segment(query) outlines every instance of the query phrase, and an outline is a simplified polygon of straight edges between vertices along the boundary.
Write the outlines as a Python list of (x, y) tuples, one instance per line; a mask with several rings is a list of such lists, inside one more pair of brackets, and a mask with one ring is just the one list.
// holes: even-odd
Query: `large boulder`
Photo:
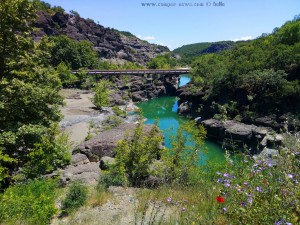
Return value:
[[(246, 124), (231, 120), (224, 121), (220, 121), (215, 119), (201, 120), (201, 124), (206, 128), (208, 137), (213, 139), (217, 141), (227, 147), (242, 149), (246, 147), (249, 149), (252, 154), (256, 154), (260, 150), (267, 146), (269, 138), (267, 138), (268, 134), (271, 130), (270, 128), (251, 125)], [(275, 142), (278, 144), (280, 136), (276, 135), (278, 136)]]
[(188, 103), (186, 102), (181, 104), (180, 104), (178, 108), (178, 114), (181, 115), (190, 115), (191, 111), (191, 109)]
[[(136, 128), (137, 124), (123, 123), (125, 124), (122, 124), (117, 127), (101, 132), (101, 134), (97, 135), (96, 136), (80, 145), (76, 148), (76, 152), (79, 152), (86, 155), (92, 161), (100, 161), (98, 160), (105, 156), (111, 157), (114, 157), (116, 153), (115, 151), (118, 141), (124, 139), (126, 133), (126, 131), (130, 137), (133, 133), (134, 129)], [(144, 132), (148, 132), (152, 129), (152, 125), (144, 125)]]
[(272, 149), (265, 147), (260, 153), (253, 156), (253, 158), (257, 161), (263, 161), (269, 164), (270, 165), (277, 165), (278, 161), (278, 159), (280, 156), (279, 151), (275, 149)]

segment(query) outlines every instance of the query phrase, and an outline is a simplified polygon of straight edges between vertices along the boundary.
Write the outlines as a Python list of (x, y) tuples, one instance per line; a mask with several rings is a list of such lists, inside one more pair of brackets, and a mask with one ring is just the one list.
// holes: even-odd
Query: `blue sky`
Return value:
[[(225, 0), (221, 1), (199, 0), (95, 0), (43, 0), (53, 5), (62, 6), (66, 11), (75, 10), (84, 18), (90, 18), (104, 26), (130, 32), (135, 35), (152, 43), (167, 45), (171, 50), (180, 46), (193, 43), (204, 42), (211, 42), (227, 40), (252, 39), (257, 37), (264, 33), (271, 33), (274, 27), (279, 27), (287, 21), (293, 19), (294, 16), (300, 14), (300, 0)], [(166, 3), (177, 4), (174, 6), (142, 6), (142, 3)], [(180, 3), (202, 4), (204, 6), (179, 6)], [(222, 2), (225, 6), (214, 6), (214, 3)]]

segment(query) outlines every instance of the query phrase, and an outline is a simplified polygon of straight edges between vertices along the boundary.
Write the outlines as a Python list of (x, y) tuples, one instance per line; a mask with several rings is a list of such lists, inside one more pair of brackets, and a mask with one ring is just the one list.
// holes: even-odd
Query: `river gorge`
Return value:
[[(142, 115), (146, 118), (145, 124), (154, 124), (155, 120), (158, 119), (158, 124), (164, 136), (165, 146), (169, 148), (171, 147), (171, 136), (176, 134), (176, 132), (180, 125), (189, 119), (178, 115), (178, 102), (176, 97), (170, 96), (164, 96), (158, 98), (152, 99), (145, 102), (138, 103), (137, 105), (141, 110)], [(214, 160), (212, 159), (220, 160), (224, 160), (224, 151), (220, 145), (210, 140), (206, 139), (202, 148), (200, 155), (200, 159), (199, 163), (201, 164), (208, 160)], [(190, 80), (189, 76), (185, 75), (181, 75), (180, 78), (179, 87), (180, 87), (188, 83)], [(186, 144), (192, 144), (191, 142)]]

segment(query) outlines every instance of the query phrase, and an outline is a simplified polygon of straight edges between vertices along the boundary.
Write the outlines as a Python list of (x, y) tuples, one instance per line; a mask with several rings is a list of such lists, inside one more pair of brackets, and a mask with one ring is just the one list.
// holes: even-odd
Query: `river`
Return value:
[[(187, 121), (188, 119), (184, 117), (179, 117), (177, 113), (178, 103), (176, 97), (165, 96), (159, 98), (153, 99), (146, 102), (142, 102), (137, 105), (142, 111), (142, 115), (146, 118), (145, 124), (153, 124), (157, 118), (159, 124), (158, 124), (164, 135), (164, 141), (166, 147), (170, 148), (170, 135), (175, 134), (181, 123)], [(219, 144), (217, 144), (209, 140), (205, 140), (205, 141), (199, 156), (200, 156), (199, 163), (202, 164), (206, 162), (206, 160), (214, 160), (212, 159), (223, 161), (224, 159), (224, 152)], [(182, 75), (181, 77), (179, 86), (183, 86), (191, 80), (187, 75)], [(207, 149), (206, 154), (204, 153), (204, 149)], [(186, 144), (191, 144), (190, 142)]]

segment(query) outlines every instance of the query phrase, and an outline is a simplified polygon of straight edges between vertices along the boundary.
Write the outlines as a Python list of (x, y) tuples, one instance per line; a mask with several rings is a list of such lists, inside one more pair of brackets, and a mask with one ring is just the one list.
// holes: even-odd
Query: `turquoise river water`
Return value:
[[(182, 122), (189, 120), (183, 117), (179, 117), (177, 113), (178, 103), (176, 97), (165, 96), (159, 98), (153, 99), (146, 102), (139, 103), (138, 106), (142, 111), (143, 116), (146, 118), (145, 124), (154, 124), (155, 120), (158, 119), (159, 127), (162, 131), (164, 135), (164, 141), (166, 147), (170, 147), (170, 135), (172, 134), (174, 135)], [(205, 140), (204, 146), (202, 147), (202, 151), (200, 151), (200, 159), (199, 163), (202, 164), (207, 160), (214, 160), (212, 159), (223, 161), (224, 159), (224, 152), (221, 147), (221, 146), (209, 140)], [(181, 77), (179, 86), (183, 86), (191, 79), (187, 76), (182, 75)], [(204, 149), (207, 149), (206, 154), (202, 153)], [(191, 144), (190, 142), (186, 144)]]

